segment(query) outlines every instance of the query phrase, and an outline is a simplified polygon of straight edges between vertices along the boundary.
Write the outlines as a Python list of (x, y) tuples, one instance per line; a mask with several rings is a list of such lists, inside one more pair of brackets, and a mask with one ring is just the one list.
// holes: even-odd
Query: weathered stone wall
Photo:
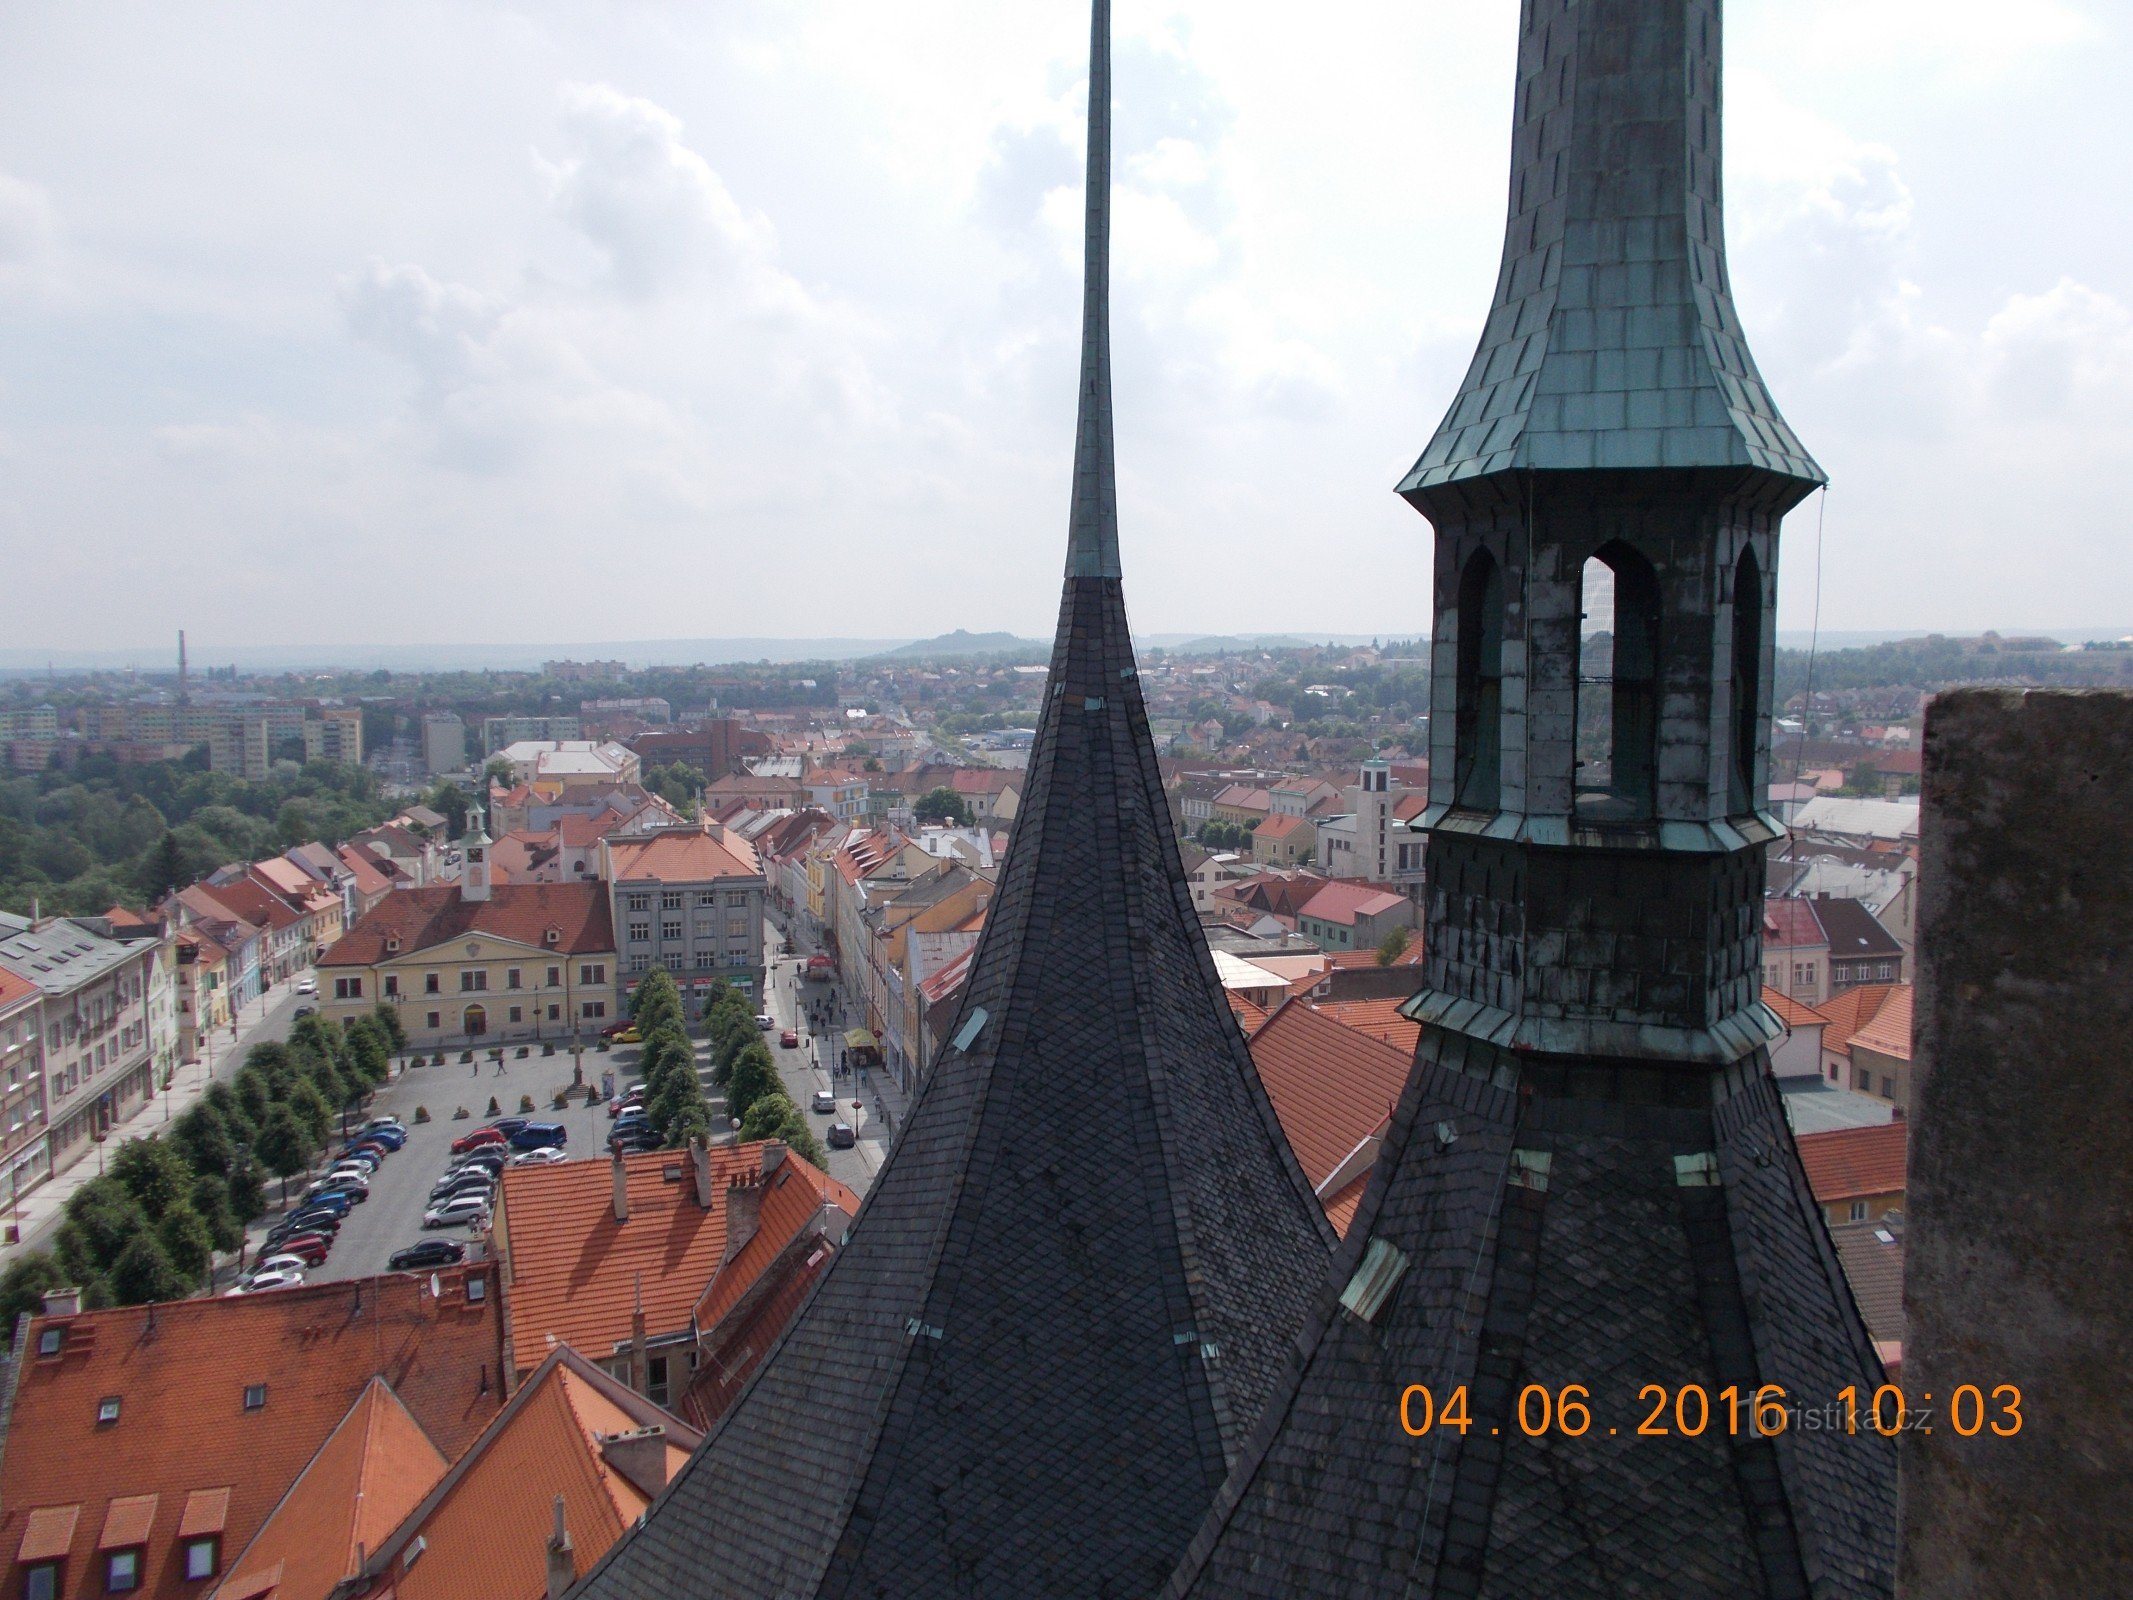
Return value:
[[(1940, 696), (1929, 707), (1925, 745), (1920, 988), (1915, 1056), (1923, 1082), (1910, 1156), (1905, 1391), (1931, 1408), (1930, 1427), (1903, 1436), (1901, 1593), (1912, 1600), (2133, 1595), (2133, 849), (2133, 695), (1966, 690)], [(1948, 1398), (1959, 1384), (2019, 1386), (2022, 1422), (2017, 1435), (1960, 1437), (1949, 1423)]]

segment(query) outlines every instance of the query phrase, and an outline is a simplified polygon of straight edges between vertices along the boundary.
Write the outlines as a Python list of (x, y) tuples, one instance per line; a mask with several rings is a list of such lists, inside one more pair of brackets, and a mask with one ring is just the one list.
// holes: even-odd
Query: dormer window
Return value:
[(557, 945), (560, 941), (560, 930), (554, 927), (548, 927), (544, 933), (544, 942), (549, 945)]
[(47, 1327), (40, 1332), (38, 1346), (38, 1356), (43, 1357), (57, 1356), (63, 1347), (66, 1331), (64, 1327)]
[(388, 936), (385, 941), (384, 948), (389, 953), (397, 953), (401, 948), (401, 940), (396, 936)]

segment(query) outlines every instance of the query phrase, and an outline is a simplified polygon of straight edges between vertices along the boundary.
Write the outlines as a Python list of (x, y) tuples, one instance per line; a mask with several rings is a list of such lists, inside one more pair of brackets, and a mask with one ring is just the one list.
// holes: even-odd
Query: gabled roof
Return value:
[(1794, 899), (1770, 899), (1763, 903), (1763, 943), (1766, 951), (1815, 949), (1825, 946), (1827, 941), (1811, 902)]
[(1255, 832), (1255, 837), (1264, 840), (1280, 840), (1312, 828), (1312, 823), (1305, 817), (1278, 813), (1269, 816)]
[[(375, 1546), (363, 1570), (396, 1600), (545, 1600), (547, 1542), (553, 1527), (553, 1501), (560, 1495), (578, 1571), (591, 1566), (638, 1517), (702, 1439), (697, 1431), (608, 1376), (567, 1346), (552, 1353), (514, 1394), (510, 1403), (385, 1539)], [(625, 1471), (607, 1441), (659, 1428), (663, 1436)], [(311, 1600), (284, 1590), (274, 1600)]]
[[(102, 1595), (102, 1571), (92, 1556), (112, 1500), (156, 1496), (145, 1548), (142, 1595), (162, 1600), (198, 1600), (200, 1585), (183, 1581), (179, 1530), (189, 1511), (213, 1518), (227, 1557), (240, 1552), (372, 1380), (382, 1376), (442, 1455), (459, 1453), (500, 1407), (501, 1335), (493, 1268), (446, 1268), (433, 1276), (443, 1294), (431, 1296), (432, 1275), (397, 1274), (233, 1298), (218, 1297), (33, 1320), (26, 1351), (35, 1352), (46, 1327), (64, 1330), (59, 1354), (22, 1361), (0, 1466), (0, 1555), (11, 1555), (38, 1507), (77, 1506), (81, 1510), (67, 1565), (68, 1599)], [(107, 1396), (120, 1400), (119, 1420), (99, 1426), (98, 1405)], [(260, 1404), (247, 1409), (247, 1389), (261, 1388)], [(470, 1302), (469, 1280), (487, 1292)]]
[(1859, 1198), (1903, 1193), (1906, 1186), (1908, 1123), (1900, 1119), (1876, 1126), (1847, 1128), (1798, 1135), (1795, 1140), (1814, 1198), (1824, 1204)]
[(1420, 1033), (1420, 1025), (1403, 1015), (1400, 1008), (1406, 1001), (1396, 996), (1366, 999), (1313, 1001), (1314, 1008), (1322, 1015), (1346, 1027), (1368, 1035), (1392, 1047), (1410, 1059)]
[(1298, 915), (1333, 924), (1351, 926), (1360, 919), (1381, 915), (1402, 905), (1405, 897), (1368, 883), (1337, 880), (1328, 883), (1301, 906)]
[[(728, 1189), (735, 1176), (762, 1170), (766, 1153), (784, 1146), (753, 1142), (709, 1150), (712, 1206), (699, 1203), (689, 1151), (645, 1151), (624, 1157), (629, 1215), (625, 1222), (614, 1217), (611, 1162), (600, 1159), (504, 1169), (496, 1234), (510, 1267), (506, 1287), (514, 1368), (522, 1373), (538, 1365), (557, 1344), (568, 1344), (594, 1360), (606, 1360), (631, 1336), (632, 1314), (640, 1293), (648, 1332), (655, 1336), (688, 1330), (696, 1307), (719, 1270), (728, 1239)], [(787, 1219), (789, 1194), (806, 1196), (805, 1215), (812, 1218), (825, 1200), (855, 1214), (859, 1203), (851, 1191), (795, 1155), (784, 1153), (771, 1194), (780, 1196), (773, 1218)]]
[(1872, 1020), (1896, 989), (1896, 984), (1862, 985), (1836, 995), (1815, 1008), (1828, 1020), (1822, 1038), (1822, 1048), (1833, 1051), (1848, 1051), (1853, 1034)]
[(1832, 959), (1883, 958), (1901, 958), (1902, 945), (1879, 921), (1867, 906), (1854, 899), (1818, 898), (1809, 902), (1822, 926)]
[(223, 884), (200, 887), (202, 892), (227, 910), (230, 915), (275, 932), (281, 932), (302, 922), (303, 914), (262, 884), (250, 878), (239, 878)]
[(33, 1001), (39, 997), (40, 992), (37, 986), (0, 965), (0, 1014), (10, 1010), (20, 1004)]
[[(569, 955), (613, 952), (615, 943), (605, 883), (497, 884), (486, 901), (465, 900), (457, 884), (394, 889), (320, 958), (320, 966), (367, 966), (429, 950), (473, 934), (485, 934), (538, 949)], [(553, 944), (545, 937), (552, 927), (558, 934)], [(388, 952), (387, 943), (397, 938), (399, 949)]]
[(1855, 1049), (1865, 1049), (1903, 1061), (1911, 1060), (1915, 990), (1908, 983), (1893, 985), (1885, 1003), (1878, 1008), (1873, 1017), (1851, 1033), (1850, 1044)]
[(1822, 1011), (1793, 999), (1774, 988), (1764, 986), (1761, 993), (1762, 1001), (1773, 1010), (1788, 1030), (1795, 1030), (1805, 1027), (1827, 1027), (1831, 1019)]
[(216, 1592), (234, 1595), (271, 1593), (279, 1600), (322, 1600), (338, 1583), (358, 1572), (368, 1551), (375, 1550), (445, 1472), (449, 1464), (382, 1376), (371, 1380), (227, 1572)]
[(1875, 1221), (1832, 1225), (1829, 1233), (1856, 1303), (1892, 1381), (1899, 1381), (1907, 1323), (1903, 1295), (1905, 1237), (1903, 1218), (1893, 1215)]

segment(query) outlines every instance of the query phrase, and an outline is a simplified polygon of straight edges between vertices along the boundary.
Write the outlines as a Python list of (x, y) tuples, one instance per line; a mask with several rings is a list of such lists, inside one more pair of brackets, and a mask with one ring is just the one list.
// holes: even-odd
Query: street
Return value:
[[(842, 1018), (819, 1036), (809, 1035), (805, 1020), (808, 1002), (826, 1000), (832, 985), (806, 982), (801, 975), (810, 949), (798, 936), (792, 937), (796, 955), (782, 958), (777, 953), (785, 935), (766, 917), (766, 983), (768, 1009), (778, 1025), (766, 1038), (789, 1097), (805, 1114), (826, 1149), (829, 1173), (864, 1199), (891, 1146), (891, 1136), (871, 1083), (864, 1094), (855, 1095), (853, 1077), (841, 1074), (833, 1085), (828, 1063), (834, 1054), (836, 1033), (850, 1023)], [(858, 1137), (854, 1149), (827, 1150), (828, 1126), (837, 1119), (852, 1124)], [(810, 1109), (813, 1093), (833, 1087), (839, 1096), (835, 1116), (812, 1113)], [(801, 1034), (801, 1048), (791, 1051), (778, 1046), (778, 1033), (790, 1028)], [(853, 1111), (854, 1098), (864, 1099), (864, 1111)]]

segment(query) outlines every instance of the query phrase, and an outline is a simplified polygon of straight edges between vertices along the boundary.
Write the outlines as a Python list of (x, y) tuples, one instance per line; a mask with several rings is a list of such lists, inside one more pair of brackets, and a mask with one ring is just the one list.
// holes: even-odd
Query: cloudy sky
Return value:
[[(1068, 505), (1086, 17), (1080, 4), (998, 0), (624, 0), (507, 4), (481, 0), (7, 0), (0, 33), (0, 645), (161, 645), (180, 624), (208, 646), (781, 635), (917, 636), (957, 626), (1049, 632)], [(1761, 364), (1789, 418), (1831, 474), (1821, 585), (1825, 629), (2133, 626), (2125, 487), (2133, 452), (2133, 7), (2093, 0), (1732, 0), (1727, 12), (1728, 192), (1735, 287)], [(1412, 632), (1426, 625), (1426, 524), (1390, 494), (1457, 386), (1487, 306), (1501, 240), (1517, 5), (1511, 0), (1117, 0), (1116, 360), (1123, 541), (1137, 627)], [(1813, 503), (1790, 523), (1781, 626), (1806, 627), (1815, 572)]]

